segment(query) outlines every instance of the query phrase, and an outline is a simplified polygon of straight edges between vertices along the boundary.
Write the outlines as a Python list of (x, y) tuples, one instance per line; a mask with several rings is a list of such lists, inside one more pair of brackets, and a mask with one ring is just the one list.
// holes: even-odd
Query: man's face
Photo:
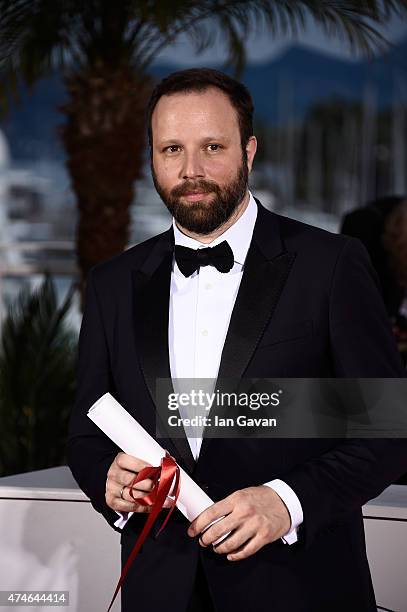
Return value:
[(247, 190), (248, 174), (254, 155), (249, 146), (248, 153), (242, 151), (237, 114), (227, 96), (217, 88), (211, 88), (204, 92), (182, 93), (166, 95), (159, 99), (152, 116), (153, 147), (152, 168), (153, 180), (158, 193), (170, 212), (181, 227), (198, 234), (209, 234), (226, 222), (242, 200)]

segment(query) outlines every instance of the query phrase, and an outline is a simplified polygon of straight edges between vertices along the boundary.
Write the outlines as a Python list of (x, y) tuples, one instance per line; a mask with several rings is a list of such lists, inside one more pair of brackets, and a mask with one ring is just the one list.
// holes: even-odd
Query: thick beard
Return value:
[[(237, 175), (234, 181), (223, 187), (214, 182), (204, 180), (188, 181), (174, 188), (168, 193), (159, 183), (152, 163), (151, 169), (154, 185), (161, 199), (177, 223), (182, 227), (193, 233), (205, 235), (213, 232), (227, 222), (243, 199), (246, 193), (248, 184), (248, 174), (247, 161), (242, 157), (242, 162), (238, 170)], [(180, 197), (191, 191), (198, 191), (204, 193), (211, 193), (210, 197), (206, 200), (192, 202), (182, 201)]]

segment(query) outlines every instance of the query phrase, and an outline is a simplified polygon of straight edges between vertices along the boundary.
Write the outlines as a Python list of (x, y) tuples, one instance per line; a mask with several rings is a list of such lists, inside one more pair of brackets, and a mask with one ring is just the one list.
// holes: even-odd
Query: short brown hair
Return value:
[(203, 92), (212, 87), (219, 88), (228, 98), (236, 111), (239, 125), (242, 148), (244, 152), (248, 141), (253, 134), (253, 117), (254, 107), (251, 95), (248, 90), (243, 84), (220, 71), (208, 68), (192, 68), (172, 73), (157, 84), (150, 97), (147, 107), (147, 121), (148, 139), (151, 151), (153, 142), (152, 133), (152, 114), (160, 98), (165, 95), (183, 92)]

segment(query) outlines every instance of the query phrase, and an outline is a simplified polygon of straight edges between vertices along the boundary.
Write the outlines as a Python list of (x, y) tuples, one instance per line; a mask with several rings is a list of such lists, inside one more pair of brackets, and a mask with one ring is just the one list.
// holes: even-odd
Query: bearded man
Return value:
[[(146, 507), (132, 500), (128, 485), (146, 463), (143, 458), (122, 453), (86, 416), (89, 407), (108, 390), (151, 435), (156, 435), (154, 379), (272, 378), (401, 377), (406, 376), (388, 322), (375, 275), (365, 248), (357, 239), (336, 235), (266, 210), (247, 188), (257, 146), (252, 124), (253, 104), (248, 90), (241, 83), (214, 69), (191, 69), (171, 74), (157, 85), (149, 102), (147, 118), (152, 174), (156, 189), (174, 219), (170, 229), (91, 269), (88, 279), (85, 310), (80, 337), (77, 400), (71, 417), (67, 460), (77, 482), (112, 528), (121, 531), (122, 560), (124, 564), (145, 521)], [(203, 436), (166, 439), (166, 449), (216, 503), (190, 523), (176, 510), (160, 537), (148, 536), (122, 587), (122, 610), (220, 611), (329, 612), (377, 610), (366, 554), (361, 507), (406, 470), (406, 441), (395, 439), (289, 439), (211, 438)], [(136, 498), (151, 490), (151, 480), (137, 484)]]

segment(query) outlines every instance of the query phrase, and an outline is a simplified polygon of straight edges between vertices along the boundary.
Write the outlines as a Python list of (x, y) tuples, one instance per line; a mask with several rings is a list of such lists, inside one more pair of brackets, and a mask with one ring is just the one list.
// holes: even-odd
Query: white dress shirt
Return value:
[[(210, 243), (211, 248), (227, 239), (234, 255), (234, 265), (228, 273), (219, 272), (214, 266), (202, 266), (189, 277), (185, 277), (179, 269), (174, 257), (171, 279), (168, 335), (171, 378), (182, 384), (181, 379), (212, 379), (215, 384), (218, 374), (222, 352), (232, 312), (242, 276), (244, 262), (249, 248), (257, 215), (257, 205), (250, 191), (249, 203), (241, 216), (232, 226)], [(297, 541), (297, 528), (303, 521), (302, 507), (295, 492), (283, 480), (275, 479), (264, 484), (273, 488), (287, 507), (291, 520), (291, 527), (282, 539), (285, 543), (291, 544)], [(174, 243), (195, 249), (210, 246), (181, 233), (173, 219)], [(187, 437), (194, 459), (198, 459), (202, 441), (201, 437)], [(118, 513), (121, 518), (114, 524), (119, 528), (123, 528), (132, 513)], [(180, 405), (179, 411), (181, 416), (185, 416)]]

